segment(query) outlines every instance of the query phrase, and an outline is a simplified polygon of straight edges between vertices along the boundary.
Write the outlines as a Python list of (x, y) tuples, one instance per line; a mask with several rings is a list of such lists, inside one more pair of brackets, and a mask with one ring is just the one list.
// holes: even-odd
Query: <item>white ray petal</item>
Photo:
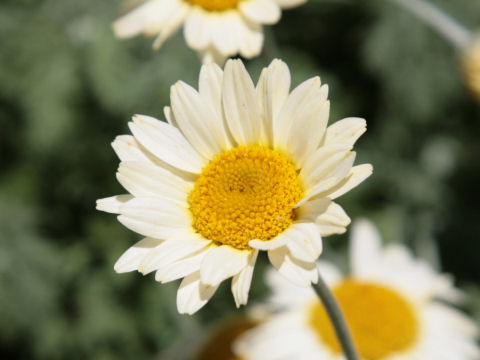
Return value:
[(242, 20), (236, 12), (226, 12), (216, 16), (212, 16), (210, 20), (212, 28), (212, 34), (213, 45), (217, 50), (217, 51), (226, 56), (230, 56), (238, 53), (239, 49), (244, 37), (244, 34), (246, 30)]
[(358, 165), (351, 168), (349, 173), (346, 178), (342, 181), (336, 186), (329, 191), (328, 198), (335, 199), (339, 197), (352, 189), (358, 185), (366, 179), (372, 174), (373, 168), (371, 164), (361, 164), (363, 165)]
[(335, 143), (341, 143), (353, 146), (358, 139), (366, 130), (366, 121), (361, 118), (346, 118), (342, 120), (336, 122), (328, 127), (326, 131), (325, 140), (325, 145)]
[(260, 100), (261, 108), (263, 115), (263, 129), (264, 135), (267, 140), (267, 144), (271, 146), (273, 145), (273, 129), (274, 119), (276, 119), (288, 96), (290, 87), (291, 79), (289, 68), (283, 61), (276, 59), (271, 62), (268, 68), (264, 68), (261, 74), (256, 88), (257, 94)]
[(250, 250), (239, 250), (227, 245), (222, 245), (210, 251), (203, 259), (200, 270), (202, 283), (213, 285), (217, 285), (226, 279), (237, 274), (247, 266), (250, 255), (252, 251)]
[(248, 300), (248, 296), (252, 279), (254, 269), (256, 261), (258, 254), (258, 250), (254, 250), (249, 256), (248, 265), (236, 275), (232, 279), (231, 289), (237, 308), (241, 305), (247, 304)]
[(154, 163), (149, 154), (144, 151), (134, 137), (130, 135), (120, 135), (115, 138), (111, 145), (121, 161), (137, 161), (141, 162)]
[(211, 42), (212, 29), (211, 28), (211, 22), (209, 17), (205, 16), (205, 12), (197, 8), (193, 8), (190, 12), (185, 22), (184, 33), (185, 39), (188, 45), (193, 49), (199, 51), (203, 50), (209, 46)]
[[(312, 142), (318, 144), (323, 135), (326, 123), (322, 123), (325, 113), (319, 113), (320, 116), (317, 122), (311, 121), (314, 117), (311, 113), (313, 106), (317, 112), (319, 107), (322, 107), (326, 99), (326, 93), (328, 89), (325, 87), (321, 87), (321, 82), (319, 77), (315, 77), (305, 81), (295, 88), (289, 95), (277, 119), (273, 122), (274, 144), (274, 148), (280, 150), (290, 152), (289, 143), (299, 139), (293, 137), (292, 132), (302, 132), (301, 138), (305, 140), (305, 131), (304, 127), (308, 124), (309, 129), (311, 123), (314, 128), (314, 132), (310, 129), (309, 136), (313, 136)], [(303, 120), (306, 115), (308, 120)]]
[(310, 263), (316, 261), (322, 252), (322, 239), (314, 223), (298, 223), (291, 227), (292, 229), (289, 235), (290, 239), (285, 246), (289, 249), (291, 255), (298, 260)]
[(142, 261), (139, 271), (145, 274), (155, 271), (176, 261), (193, 254), (209, 245), (210, 241), (201, 238), (197, 236), (185, 234), (187, 235), (173, 237), (170, 239), (166, 240), (161, 244), (148, 253)]
[(315, 263), (310, 263), (301, 261), (294, 258), (290, 255), (290, 252), (286, 246), (276, 249), (268, 251), (268, 256), (271, 263), (279, 272), (279, 273), (290, 281), (299, 286), (308, 286), (318, 281), (318, 271)]
[(171, 105), (177, 124), (185, 136), (195, 149), (207, 159), (211, 159), (217, 154), (224, 150), (226, 134), (223, 125), (223, 120), (217, 113), (211, 104), (205, 102), (197, 91), (190, 86), (183, 82), (179, 81), (171, 88)]
[(189, 172), (196, 173), (200, 173), (206, 161), (190, 144), (181, 133), (178, 129), (168, 124), (147, 116), (139, 115), (133, 116), (133, 122), (129, 123), (129, 126), (136, 139), (148, 150), (160, 159), (177, 168)]
[(170, 282), (184, 277), (189, 275), (197, 271), (199, 271), (201, 263), (206, 253), (217, 246), (211, 245), (197, 251), (197, 252), (186, 257), (158, 268), (155, 275), (155, 280), (164, 283)]
[(350, 240), (350, 263), (352, 274), (359, 277), (372, 275), (372, 271), (374, 271), (375, 267), (371, 268), (380, 262), (382, 252), (380, 235), (374, 225), (369, 221), (365, 219), (361, 219), (353, 222)]
[(263, 31), (261, 25), (249, 23), (245, 28), (244, 37), (240, 45), (239, 51), (242, 56), (249, 59), (258, 56), (261, 52), (263, 44), (264, 38)]
[(331, 202), (325, 212), (319, 215), (315, 221), (315, 223), (321, 236), (329, 236), (335, 234), (341, 234), (346, 231), (346, 227), (350, 224), (351, 220), (341, 206), (333, 202)]
[(163, 25), (160, 31), (153, 44), (153, 49), (158, 50), (162, 46), (164, 42), (179, 30), (182, 26), (189, 11), (189, 6), (180, 1), (175, 1), (176, 5), (172, 8), (167, 21)]
[(180, 314), (188, 314), (190, 315), (194, 313), (204, 306), (213, 295), (219, 286), (204, 285), (200, 280), (200, 272), (198, 271), (185, 277), (181, 283), (177, 293), (177, 308)]
[(120, 38), (127, 38), (135, 36), (141, 33), (152, 35), (158, 33), (164, 24), (168, 19), (169, 10), (174, 6), (175, 1), (171, 0), (150, 0), (152, 1), (147, 1), (132, 11), (115, 21), (113, 25), (113, 30), (116, 36)]
[(187, 195), (193, 184), (184, 180), (178, 176), (159, 166), (152, 165), (148, 163), (134, 162), (122, 162), (119, 167), (117, 178), (127, 191), (138, 197), (151, 196), (159, 196), (178, 201), (186, 201)]
[(162, 243), (162, 240), (147, 237), (141, 240), (124, 252), (114, 265), (114, 270), (118, 273), (123, 273), (138, 270), (141, 263), (145, 256), (156, 247)]
[(96, 200), (96, 209), (101, 211), (118, 214), (120, 213), (120, 208), (123, 204), (132, 199), (133, 199), (133, 196), (129, 194), (126, 194), (122, 195), (118, 195), (101, 199)]
[(250, 77), (243, 64), (240, 60), (229, 60), (225, 66), (223, 88), (223, 105), (227, 122), (233, 137), (239, 145), (245, 145), (256, 144), (260, 138), (262, 125), (259, 100), (256, 96), (254, 85)]
[(248, 18), (252, 22), (262, 24), (275, 24), (280, 19), (281, 13), (280, 8), (276, 2), (272, 0), (247, 0), (239, 3), (239, 8), (243, 15)]
[(156, 224), (173, 225), (182, 226), (186, 228), (189, 228), (191, 221), (187, 203), (179, 203), (166, 198), (154, 197), (136, 197), (123, 204), (120, 208), (120, 213), (125, 216)]

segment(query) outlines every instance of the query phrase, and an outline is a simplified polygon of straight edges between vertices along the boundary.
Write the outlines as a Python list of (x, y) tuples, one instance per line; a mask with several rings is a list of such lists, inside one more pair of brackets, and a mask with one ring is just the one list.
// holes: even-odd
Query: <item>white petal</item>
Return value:
[(189, 7), (182, 2), (176, 1), (177, 6), (172, 9), (169, 15), (169, 19), (164, 23), (158, 35), (153, 44), (153, 49), (157, 50), (162, 46), (164, 42), (179, 30), (183, 24), (186, 17), (189, 11)]
[(183, 82), (179, 81), (171, 89), (171, 107), (178, 125), (187, 139), (195, 148), (195, 149), (207, 159), (212, 159), (214, 156), (222, 151), (226, 135), (223, 126), (223, 119), (219, 116), (211, 104), (204, 102), (199, 93), (190, 86)]
[(206, 304), (216, 291), (219, 286), (212, 286), (201, 283), (200, 278), (200, 273), (198, 271), (186, 277), (185, 277), (181, 283), (177, 293), (177, 308), (180, 314), (193, 314)]
[(214, 246), (208, 246), (184, 258), (168, 264), (161, 267), (157, 270), (155, 276), (155, 280), (160, 282), (165, 283), (179, 279), (191, 274), (199, 270), (200, 268), (201, 262), (208, 251), (210, 251)]
[(299, 286), (308, 286), (318, 281), (318, 271), (315, 263), (309, 263), (298, 260), (292, 257), (288, 249), (284, 246), (277, 249), (271, 250), (268, 251), (268, 256), (271, 263), (279, 272), (283, 276), (293, 283)]
[(193, 8), (187, 18), (185, 22), (184, 33), (186, 41), (189, 47), (198, 51), (203, 50), (208, 47), (211, 41), (211, 35), (212, 33), (210, 17), (206, 16), (204, 11), (194, 8)]
[(215, 132), (222, 135), (218, 137), (218, 141), (222, 149), (229, 150), (232, 146), (232, 141), (227, 132), (227, 126), (223, 115), (222, 98), (223, 70), (215, 63), (209, 63), (211, 64), (206, 64), (201, 67), (199, 78), (199, 93), (204, 102), (212, 105), (218, 117), (221, 121), (215, 124), (219, 127)]
[(276, 59), (271, 62), (268, 68), (264, 68), (260, 76), (256, 89), (260, 102), (263, 115), (262, 117), (264, 121), (263, 126), (264, 137), (268, 140), (267, 144), (271, 146), (273, 145), (273, 124), (288, 96), (290, 87), (291, 79), (289, 68), (283, 61)]
[(308, 158), (301, 170), (300, 175), (305, 182), (307, 186), (313, 186), (323, 180), (331, 176), (341, 163), (347, 159), (352, 153), (348, 146), (340, 144), (331, 144), (320, 148)]
[(170, 125), (178, 128), (178, 124), (173, 113), (170, 106), (165, 106), (163, 110), (164, 111), (164, 115), (166, 119), (168, 124), (170, 124)]
[(148, 163), (134, 162), (122, 162), (119, 167), (117, 178), (120, 183), (129, 192), (137, 197), (152, 196), (156, 196), (168, 198), (179, 202), (186, 201), (187, 195), (193, 184), (184, 180), (178, 176), (159, 166), (152, 165)]
[(315, 221), (321, 236), (329, 236), (335, 234), (341, 234), (346, 231), (346, 227), (350, 224), (351, 220), (345, 212), (341, 206), (333, 202), (331, 202), (325, 212), (319, 215)]
[(137, 115), (133, 117), (134, 122), (129, 124), (131, 130), (137, 140), (147, 149), (153, 154), (170, 165), (182, 170), (194, 173), (200, 173), (206, 161), (191, 146), (178, 129), (168, 124), (147, 116)]
[(231, 286), (231, 290), (234, 297), (237, 308), (241, 305), (245, 305), (248, 301), (248, 296), (249, 292), (254, 269), (256, 261), (258, 254), (258, 250), (254, 250), (256, 251), (251, 252), (249, 259), (248, 264), (242, 271), (233, 277)]
[(114, 150), (121, 161), (135, 161), (152, 163), (154, 162), (147, 152), (144, 151), (132, 135), (121, 135), (116, 137), (116, 138), (111, 144)]
[(152, 0), (146, 2), (124, 16), (115, 21), (113, 25), (113, 30), (116, 36), (120, 38), (126, 38), (135, 36), (141, 33), (150, 34), (158, 33), (164, 23), (168, 18), (164, 15), (172, 5), (174, 1), (170, 0)]
[(136, 197), (123, 204), (120, 208), (120, 214), (155, 224), (175, 225), (189, 227), (191, 220), (187, 207), (187, 204), (181, 204), (165, 198), (155, 197)]
[(212, 28), (212, 34), (213, 46), (217, 51), (226, 56), (230, 56), (238, 53), (242, 41), (246, 30), (242, 20), (236, 12), (225, 12), (216, 16), (212, 16), (210, 20)]
[(126, 251), (122, 255), (117, 261), (114, 266), (114, 270), (118, 273), (123, 273), (138, 270), (141, 263), (145, 256), (157, 246), (162, 243), (162, 240), (151, 238), (144, 238), (131, 247)]
[(161, 244), (148, 253), (142, 261), (140, 270), (144, 275), (159, 269), (185, 257), (193, 254), (209, 245), (210, 241), (206, 240), (194, 235), (189, 235), (187, 234), (183, 236), (175, 236), (168, 240), (166, 240)]
[(297, 208), (296, 213), (298, 221), (304, 221), (315, 222), (320, 215), (326, 212), (331, 203), (331, 200), (327, 198), (320, 198), (316, 199), (307, 201), (299, 207)]
[[(315, 77), (305, 81), (295, 88), (288, 97), (277, 119), (273, 122), (274, 142), (275, 149), (286, 151), (290, 153), (289, 143), (295, 141), (300, 140), (292, 137), (292, 131), (300, 132), (304, 131), (302, 122), (304, 116), (308, 116), (308, 122), (310, 122), (312, 106), (316, 109), (326, 101), (326, 88), (320, 88), (321, 82), (319, 77)], [(313, 132), (308, 134), (314, 138), (314, 140), (319, 142), (324, 132), (324, 128), (326, 125), (319, 122)], [(304, 132), (300, 139), (305, 139)], [(325, 116), (322, 112), (320, 119)]]
[(372, 165), (368, 164), (363, 164), (352, 167), (349, 173), (346, 178), (335, 187), (336, 188), (329, 190), (332, 191), (328, 194), (328, 198), (335, 199), (339, 197), (352, 189), (358, 185), (362, 182), (372, 174), (373, 169)]
[(96, 200), (96, 209), (102, 211), (119, 214), (121, 205), (130, 200), (134, 198), (132, 197), (134, 196), (127, 194), (123, 195), (119, 195), (101, 199)]
[(275, 24), (280, 19), (281, 13), (279, 6), (274, 1), (270, 0), (247, 0), (239, 3), (239, 9), (251, 22), (263, 24)]
[(137, 218), (124, 215), (117, 216), (119, 222), (129, 229), (144, 236), (156, 238), (160, 239), (164, 239), (173, 236), (180, 231), (184, 231), (186, 225), (176, 225), (161, 223), (153, 223), (149, 221), (142, 220)]
[(247, 266), (251, 250), (239, 250), (227, 245), (222, 245), (210, 251), (203, 259), (200, 270), (202, 283), (213, 285), (217, 285), (226, 279), (237, 274)]
[(366, 130), (366, 121), (361, 118), (347, 118), (336, 122), (327, 128), (325, 139), (325, 144), (340, 143), (347, 144), (353, 146), (358, 139)]
[(298, 223), (291, 227), (292, 230), (289, 234), (290, 239), (285, 246), (290, 250), (291, 255), (298, 260), (310, 263), (316, 261), (322, 252), (322, 240), (316, 226), (312, 223)]
[(271, 290), (271, 294), (268, 299), (268, 305), (273, 305), (273, 310), (281, 310), (287, 308), (294, 308), (304, 306), (312, 301), (316, 296), (312, 288), (310, 287), (301, 287), (292, 283), (292, 282), (288, 280), (277, 271), (270, 267), (266, 274), (265, 280)]
[(299, 6), (307, 2), (307, 0), (275, 0), (280, 7), (284, 9), (287, 9)]
[(253, 83), (241, 60), (229, 60), (225, 66), (223, 88), (223, 103), (226, 119), (231, 132), (234, 138), (239, 145), (245, 145), (256, 144), (260, 138), (262, 126), (260, 108), (258, 99), (256, 95)]
[(249, 23), (244, 25), (246, 25), (243, 38), (240, 47), (240, 53), (243, 57), (248, 58), (256, 57), (260, 54), (262, 47), (264, 38), (263, 31), (261, 25)]

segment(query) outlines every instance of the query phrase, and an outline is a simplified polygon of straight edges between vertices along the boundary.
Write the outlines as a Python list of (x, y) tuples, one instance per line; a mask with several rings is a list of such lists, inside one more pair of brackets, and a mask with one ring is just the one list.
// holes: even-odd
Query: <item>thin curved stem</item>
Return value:
[(347, 360), (359, 360), (359, 358), (349, 330), (342, 312), (335, 298), (320, 274), (317, 284), (313, 284), (312, 286), (318, 296), (323, 304), (332, 323), (336, 332), (337, 337), (340, 343)]
[(461, 24), (439, 8), (426, 0), (390, 0), (405, 8), (427, 24), (448, 40), (458, 49), (463, 49), (470, 44), (472, 36), (471, 32)]

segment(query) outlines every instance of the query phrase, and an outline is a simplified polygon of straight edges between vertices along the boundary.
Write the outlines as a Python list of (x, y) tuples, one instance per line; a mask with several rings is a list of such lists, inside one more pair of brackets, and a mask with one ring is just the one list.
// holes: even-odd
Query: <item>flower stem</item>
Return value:
[(427, 24), (452, 43), (459, 50), (463, 49), (470, 44), (472, 35), (470, 31), (439, 8), (426, 0), (391, 0), (412, 13)]
[(347, 360), (359, 360), (351, 335), (342, 312), (335, 298), (320, 274), (317, 284), (312, 285), (313, 288), (323, 304), (335, 329), (337, 337), (340, 343)]

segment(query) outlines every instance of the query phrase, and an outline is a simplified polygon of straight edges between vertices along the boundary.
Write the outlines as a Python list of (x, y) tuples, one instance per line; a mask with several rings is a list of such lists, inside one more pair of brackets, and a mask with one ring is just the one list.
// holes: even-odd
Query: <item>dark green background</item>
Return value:
[[(200, 64), (179, 33), (158, 52), (151, 51), (151, 40), (140, 37), (126, 42), (114, 39), (109, 25), (116, 18), (119, 2), (112, 0), (2, 0), (0, 10), (0, 359), (183, 359), (205, 335), (204, 328), (236, 312), (228, 284), (222, 286), (210, 303), (195, 316), (181, 316), (176, 313), (175, 294), (178, 283), (160, 285), (150, 276), (144, 277), (137, 273), (117, 275), (112, 266), (123, 251), (140, 237), (123, 228), (113, 216), (95, 211), (95, 199), (124, 192), (114, 179), (118, 161), (109, 144), (117, 134), (127, 134), (127, 122), (132, 113), (144, 113), (163, 119), (162, 108), (169, 103), (169, 86), (180, 79), (196, 86)], [(280, 57), (289, 63), (295, 84), (317, 74), (329, 84), (333, 121), (348, 116), (366, 117), (369, 129), (356, 146), (358, 162), (370, 162), (375, 166), (372, 178), (339, 200), (352, 218), (367, 217), (377, 223), (385, 240), (405, 242), (420, 256), (455, 276), (459, 286), (471, 295), (464, 309), (480, 322), (480, 225), (478, 205), (480, 201), (480, 107), (465, 89), (456, 56), (451, 46), (412, 16), (385, 0), (311, 0), (307, 5), (284, 12), (281, 22), (268, 30), (267, 52), (247, 65), (255, 79), (273, 55)], [(434, 0), (469, 28), (479, 27), (480, 2), (471, 0)], [(345, 266), (347, 236), (325, 238), (325, 257)], [(266, 291), (261, 274), (267, 263), (263, 257), (256, 269), (250, 303), (260, 300)]]

